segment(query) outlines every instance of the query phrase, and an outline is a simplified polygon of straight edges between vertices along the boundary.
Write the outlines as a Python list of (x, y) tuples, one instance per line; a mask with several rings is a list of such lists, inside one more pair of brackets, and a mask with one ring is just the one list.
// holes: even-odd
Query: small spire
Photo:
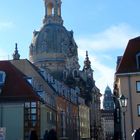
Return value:
[(17, 43), (15, 43), (15, 50), (13, 54), (13, 60), (19, 60), (20, 56), (20, 53), (19, 55), (18, 50)]
[(88, 51), (86, 51), (86, 57), (88, 57)]
[(86, 51), (86, 57), (84, 63), (84, 69), (88, 69), (91, 68), (91, 63), (88, 56), (88, 51)]

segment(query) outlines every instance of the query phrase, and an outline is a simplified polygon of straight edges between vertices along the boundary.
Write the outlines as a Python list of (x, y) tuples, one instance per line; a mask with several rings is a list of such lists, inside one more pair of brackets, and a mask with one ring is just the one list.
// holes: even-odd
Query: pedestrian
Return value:
[(133, 140), (136, 140), (134, 138), (136, 130), (137, 129), (135, 129), (132, 134)]
[(46, 140), (59, 140), (57, 138), (57, 134), (55, 129), (51, 129), (48, 134), (48, 138), (47, 136), (48, 139)]
[(140, 128), (139, 128), (135, 130), (134, 131), (132, 134), (134, 140), (140, 140)]
[(45, 134), (44, 135), (43, 140), (48, 140), (48, 130), (45, 130)]
[(36, 130), (31, 130), (31, 131), (30, 135), (29, 140), (39, 140), (38, 137)]

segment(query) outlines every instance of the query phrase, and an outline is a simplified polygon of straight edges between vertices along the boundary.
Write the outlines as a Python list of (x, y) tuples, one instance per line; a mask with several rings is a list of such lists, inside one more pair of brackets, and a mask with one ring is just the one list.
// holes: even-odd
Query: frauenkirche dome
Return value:
[(76, 68), (79, 68), (78, 59), (77, 46), (74, 40), (73, 35), (73, 31), (67, 31), (67, 30), (63, 25), (63, 21), (61, 17), (61, 0), (44, 0), (45, 4), (45, 16), (43, 22), (43, 27), (39, 30), (41, 31), (34, 31), (33, 34), (33, 38), (30, 47), (30, 55), (29, 53), (30, 60), (31, 62), (39, 67), (43, 67), (52, 73), (58, 74), (62, 76), (63, 70), (66, 69), (67, 65), (67, 59), (68, 61), (71, 59), (75, 61), (74, 64)]

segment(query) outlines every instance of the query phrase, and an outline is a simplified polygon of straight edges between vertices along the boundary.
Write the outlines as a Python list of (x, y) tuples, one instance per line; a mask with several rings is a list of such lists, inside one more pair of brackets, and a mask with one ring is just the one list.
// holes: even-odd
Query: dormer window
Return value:
[(40, 73), (46, 80), (46, 73), (45, 69), (41, 68), (40, 69)]
[(140, 69), (140, 52), (136, 55), (136, 59), (137, 69)]
[(0, 71), (0, 85), (4, 84), (6, 76), (6, 75), (4, 71)]
[(33, 81), (33, 78), (31, 77), (26, 77), (26, 79), (28, 82), (28, 83), (32, 85)]

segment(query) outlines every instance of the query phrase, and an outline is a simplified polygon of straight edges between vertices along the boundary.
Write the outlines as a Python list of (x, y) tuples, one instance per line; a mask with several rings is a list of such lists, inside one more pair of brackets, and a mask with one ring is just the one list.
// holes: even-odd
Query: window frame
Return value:
[(138, 89), (138, 84), (139, 82), (139, 87), (140, 85), (140, 81), (136, 81), (136, 92), (139, 93), (140, 93), (140, 87)]
[(140, 116), (140, 104), (137, 104), (137, 112), (139, 118)]
[(5, 72), (4, 71), (0, 71), (0, 75), (2, 75), (2, 80), (0, 81), (0, 85), (4, 84), (6, 76)]
[(28, 138), (31, 128), (35, 128), (37, 130), (39, 137), (40, 135), (40, 103), (37, 101), (28, 101), (24, 103), (24, 140), (28, 140)]
[(136, 54), (136, 59), (137, 69), (140, 69), (140, 52)]

